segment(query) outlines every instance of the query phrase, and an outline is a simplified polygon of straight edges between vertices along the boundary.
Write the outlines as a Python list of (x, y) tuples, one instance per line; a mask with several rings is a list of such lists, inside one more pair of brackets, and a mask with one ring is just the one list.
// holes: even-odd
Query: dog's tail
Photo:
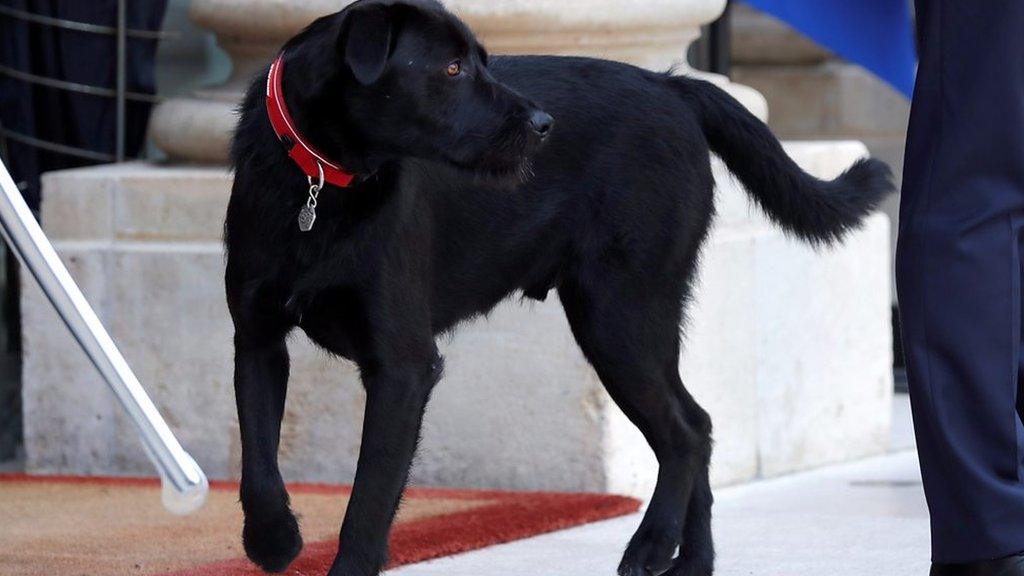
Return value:
[(841, 239), (846, 232), (859, 227), (863, 220), (894, 188), (891, 172), (886, 164), (876, 159), (861, 159), (834, 180), (826, 181), (815, 178), (804, 171), (786, 154), (779, 142), (766, 125), (727, 93), (709, 82), (679, 76), (671, 78), (697, 113), (710, 147), (739, 179), (752, 197), (774, 222), (812, 244), (831, 244)]

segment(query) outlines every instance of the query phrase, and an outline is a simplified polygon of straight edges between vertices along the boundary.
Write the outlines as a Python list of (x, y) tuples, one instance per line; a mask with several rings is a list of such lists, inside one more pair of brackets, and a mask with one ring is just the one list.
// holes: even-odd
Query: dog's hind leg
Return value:
[(289, 358), (283, 328), (260, 323), (259, 327), (234, 313), (235, 319), (235, 373), (234, 380), (242, 449), (242, 468), (240, 498), (244, 513), (243, 544), (248, 557), (266, 571), (277, 572), (284, 570), (302, 549), (302, 540), (277, 463), (280, 428), (283, 416), (289, 368)]
[[(660, 462), (655, 491), (640, 526), (630, 541), (618, 570), (620, 576), (652, 576), (668, 570), (689, 576), (707, 576), (712, 571), (713, 551), (710, 533), (710, 492), (707, 485), (707, 469), (711, 447), (709, 415), (696, 404), (685, 390), (678, 373), (679, 337), (683, 287), (671, 281), (663, 283), (609, 269), (567, 279), (558, 291), (575, 337), (613, 399), (644, 435)], [(679, 559), (674, 559), (677, 547), (682, 547)]]
[(708, 449), (699, 451), (702, 459), (697, 466), (689, 503), (686, 509), (686, 519), (683, 525), (683, 541), (679, 548), (679, 557), (665, 576), (708, 576), (715, 570), (715, 544), (711, 530), (711, 510), (714, 500), (711, 490), (710, 468), (711, 460), (711, 417), (694, 401), (680, 380), (676, 390), (680, 403), (694, 427), (701, 431), (702, 437), (706, 439)]
[(709, 440), (708, 449), (702, 453), (703, 460), (698, 467), (687, 511), (683, 532), (683, 540), (680, 547), (679, 556), (665, 576), (706, 576), (712, 574), (715, 559), (711, 520), (713, 500), (709, 476), (709, 469), (711, 452), (710, 441), (711, 422), (707, 413), (699, 406), (685, 389), (680, 381), (677, 390), (682, 405), (696, 426), (706, 430)]

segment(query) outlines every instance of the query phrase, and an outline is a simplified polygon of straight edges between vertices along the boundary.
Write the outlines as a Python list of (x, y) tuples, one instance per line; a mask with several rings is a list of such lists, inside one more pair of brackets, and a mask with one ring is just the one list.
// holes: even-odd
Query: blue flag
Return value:
[(913, 27), (908, 0), (746, 0), (749, 4), (784, 21), (819, 44), (848, 60), (864, 67), (908, 97), (912, 96), (916, 64)]

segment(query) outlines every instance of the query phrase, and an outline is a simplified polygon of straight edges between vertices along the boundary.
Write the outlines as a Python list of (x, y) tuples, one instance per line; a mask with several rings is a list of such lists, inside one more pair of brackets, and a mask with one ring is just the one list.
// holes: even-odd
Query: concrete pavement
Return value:
[[(926, 507), (909, 425), (909, 409), (905, 396), (899, 397), (894, 416), (893, 454), (785, 477), (717, 490), (714, 527), (718, 548), (717, 576), (925, 576), (929, 567), (929, 532)], [(613, 576), (624, 546), (641, 519), (638, 514), (393, 570), (391, 576)]]

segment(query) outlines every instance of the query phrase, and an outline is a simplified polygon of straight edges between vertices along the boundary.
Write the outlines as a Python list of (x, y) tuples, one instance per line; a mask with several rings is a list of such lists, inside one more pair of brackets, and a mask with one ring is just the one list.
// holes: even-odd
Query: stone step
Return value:
[(762, 92), (767, 100), (770, 112), (769, 124), (779, 137), (791, 139), (854, 139), (864, 141), (873, 155), (887, 161), (898, 170), (902, 165), (902, 149), (909, 112), (909, 100), (861, 67), (843, 61), (779, 20), (744, 4), (737, 4), (733, 10), (732, 79)]
[(904, 96), (861, 67), (840, 61), (830, 61), (811, 65), (735, 66), (732, 70), (733, 80), (757, 89), (764, 95), (769, 105), (769, 124), (782, 138), (834, 138), (838, 137), (860, 139), (865, 137), (900, 136), (905, 132), (909, 111), (909, 102)]
[(733, 65), (812, 64), (820, 63), (834, 58), (831, 52), (810, 40), (776, 18), (741, 3), (734, 3), (732, 10), (732, 33), (731, 44)]
[(898, 176), (902, 170), (904, 145), (910, 105), (906, 98), (859, 66), (837, 61), (808, 65), (734, 66), (732, 77), (736, 82), (750, 86), (762, 93), (768, 102), (770, 127), (779, 137), (789, 139), (856, 139), (864, 142), (873, 156), (888, 162)]

